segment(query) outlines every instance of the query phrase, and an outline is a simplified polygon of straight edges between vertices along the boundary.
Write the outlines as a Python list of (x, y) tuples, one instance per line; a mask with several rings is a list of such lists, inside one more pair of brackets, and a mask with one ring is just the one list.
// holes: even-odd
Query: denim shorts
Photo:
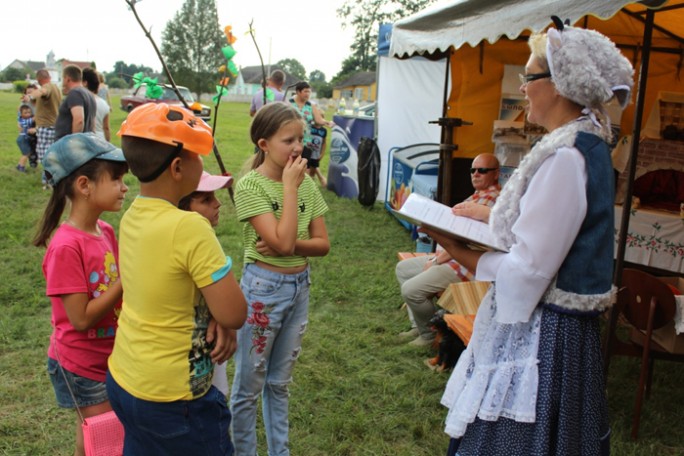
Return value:
[(73, 373), (65, 369), (60, 369), (58, 362), (52, 358), (48, 358), (47, 368), (55, 394), (58, 406), (64, 408), (75, 408), (74, 401), (70, 393), (66, 382), (68, 381), (79, 408), (96, 405), (104, 402), (108, 400), (107, 392), (105, 383), (92, 380)]

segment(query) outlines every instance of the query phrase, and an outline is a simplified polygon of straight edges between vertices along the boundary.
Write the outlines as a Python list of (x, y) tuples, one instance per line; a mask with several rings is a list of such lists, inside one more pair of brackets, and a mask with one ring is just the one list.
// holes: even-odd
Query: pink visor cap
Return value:
[(203, 192), (210, 192), (225, 188), (231, 185), (233, 180), (232, 176), (226, 176), (212, 175), (205, 171), (203, 171), (197, 189), (194, 191)]

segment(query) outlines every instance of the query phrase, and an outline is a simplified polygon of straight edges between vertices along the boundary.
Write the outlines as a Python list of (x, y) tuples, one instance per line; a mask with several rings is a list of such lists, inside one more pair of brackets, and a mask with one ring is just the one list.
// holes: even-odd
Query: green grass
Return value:
[[(401, 299), (394, 274), (397, 251), (414, 248), (407, 232), (378, 203), (371, 209), (364, 208), (355, 200), (340, 198), (328, 191), (323, 194), (331, 209), (326, 219), (332, 245), (329, 256), (313, 259), (310, 322), (300, 361), (295, 369), (290, 401), (291, 447), (294, 455), (444, 455), (448, 440), (443, 431), (444, 408), (438, 404), (448, 376), (430, 371), (421, 364), (430, 351), (412, 348), (394, 337), (407, 326), (405, 314), (397, 309)], [(50, 330), (50, 305), (44, 294), (44, 283), (41, 272), (42, 251), (29, 243), (49, 194), (41, 190), (38, 172), (21, 175), (13, 169), (20, 154), (15, 143), (17, 95), (0, 92), (0, 177), (2, 192), (0, 211), (0, 455), (72, 455), (73, 413), (57, 408), (45, 367), (45, 356)], [(681, 431), (684, 406), (684, 369), (676, 363), (656, 363), (652, 396), (644, 405), (639, 441), (633, 444), (629, 436), (638, 369), (637, 360), (613, 360), (608, 387), (613, 434), (613, 455), (684, 455), (684, 435)], [(250, 155), (248, 104), (224, 103), (220, 110), (217, 143), (227, 169), (236, 175)], [(242, 248), (239, 227), (227, 194), (223, 194), (222, 222), (216, 231), (226, 252), (234, 258), (239, 277)], [(112, 128), (115, 132), (125, 115), (116, 105), (112, 114)], [(126, 178), (130, 188), (127, 206), (138, 188), (132, 176)], [(212, 172), (219, 171), (214, 158), (208, 156), (204, 165)], [(117, 227), (120, 214), (106, 214), (102, 217)], [(260, 454), (266, 454), (260, 429)]]

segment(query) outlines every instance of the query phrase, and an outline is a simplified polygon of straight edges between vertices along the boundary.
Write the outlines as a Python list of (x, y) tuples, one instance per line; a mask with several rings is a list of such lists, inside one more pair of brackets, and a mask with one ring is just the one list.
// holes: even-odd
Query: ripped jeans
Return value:
[(257, 398), (262, 394), (262, 408), (269, 456), (289, 456), (288, 386), (292, 379), (292, 371), (301, 350), (301, 345), (308, 318), (309, 284), (309, 269), (297, 274), (281, 274), (264, 269), (254, 264), (247, 264), (244, 268), (240, 284), (248, 303), (248, 317), (244, 325), (238, 332), (237, 341), (238, 347), (234, 357), (235, 374), (231, 390), (230, 407), (233, 415), (232, 430), (236, 456), (253, 456), (257, 454), (256, 424)]

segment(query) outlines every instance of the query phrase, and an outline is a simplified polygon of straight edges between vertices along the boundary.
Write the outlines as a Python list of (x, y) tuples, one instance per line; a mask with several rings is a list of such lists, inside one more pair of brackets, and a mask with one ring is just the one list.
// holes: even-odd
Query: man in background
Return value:
[(63, 69), (62, 80), (62, 91), (65, 97), (59, 108), (57, 119), (55, 126), (55, 138), (56, 140), (69, 134), (87, 132), (94, 132), (95, 128), (96, 104), (94, 97), (87, 89), (83, 87), (82, 76), (82, 70), (78, 66), (72, 65), (68, 65)]
[[(58, 114), (58, 109), (62, 100), (62, 95), (58, 86), (51, 82), (51, 74), (45, 69), (41, 69), (36, 72), (36, 77), (39, 84), (39, 88), (31, 88), (27, 90), (27, 94), (31, 102), (35, 108), (35, 120), (37, 132), (37, 138), (36, 151), (38, 162), (41, 163), (48, 149), (55, 140), (55, 126)], [(42, 180), (43, 188), (47, 190), (47, 181), (43, 172)]]
[[(396, 276), (400, 284), (402, 297), (407, 306), (412, 326), (410, 330), (400, 333), (400, 337), (411, 337), (410, 345), (421, 347), (432, 345), (436, 335), (431, 330), (429, 322), (437, 309), (433, 299), (451, 283), (473, 280), (473, 273), (456, 261), (444, 250), (439, 245), (435, 254), (410, 258), (399, 262), (396, 267)], [(489, 213), (501, 190), (498, 180), (500, 171), (498, 159), (492, 153), (482, 153), (474, 159), (470, 168), (472, 184), (475, 192), (463, 202), (453, 207), (452, 212), (488, 223)]]
[[(284, 101), (285, 97), (285, 93), (282, 89), (285, 83), (285, 73), (280, 70), (274, 70), (267, 80), (266, 95), (266, 103), (276, 101)], [(263, 88), (256, 92), (252, 99), (250, 110), (250, 116), (254, 116), (259, 108), (261, 108), (264, 104), (264, 93)]]

